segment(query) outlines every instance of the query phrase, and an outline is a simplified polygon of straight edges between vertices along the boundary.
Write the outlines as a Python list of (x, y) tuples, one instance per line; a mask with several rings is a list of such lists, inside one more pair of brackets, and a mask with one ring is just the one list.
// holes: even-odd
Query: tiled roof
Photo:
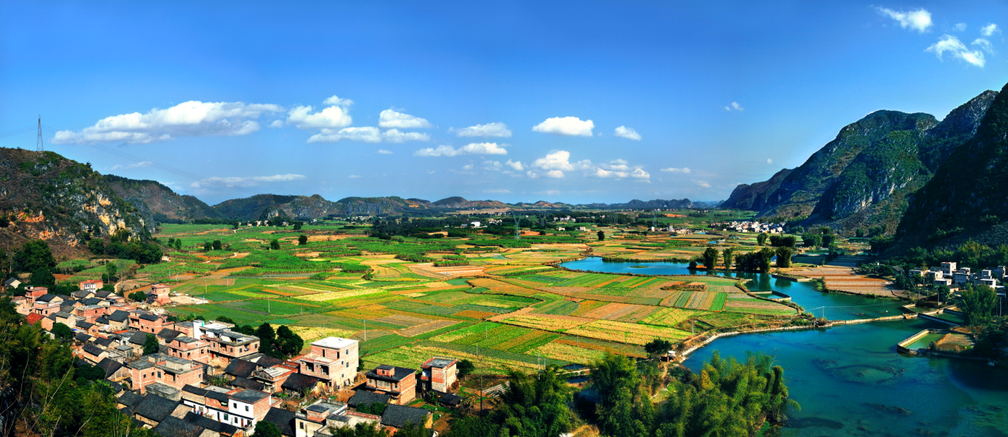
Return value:
[(315, 387), (320, 380), (317, 378), (299, 373), (292, 373), (282, 385), (283, 389), (297, 392), (301, 392), (306, 389), (311, 389)]
[(256, 364), (242, 359), (233, 359), (225, 369), (224, 372), (235, 377), (248, 378), (256, 369)]
[(184, 421), (224, 435), (233, 435), (239, 431), (239, 428), (226, 423), (216, 421), (204, 416), (189, 411), (184, 417)]
[(205, 428), (195, 423), (186, 421), (173, 416), (168, 416), (151, 430), (156, 434), (162, 436), (198, 436), (202, 434)]
[(366, 377), (370, 379), (374, 379), (397, 382), (401, 381), (416, 372), (414, 369), (404, 368), (395, 366), (381, 365), (376, 369), (393, 370), (393, 374), (390, 376), (380, 375), (375, 371), (370, 371), (366, 373)]
[(385, 426), (391, 426), (397, 428), (402, 428), (411, 423), (419, 427), (424, 427), (426, 423), (427, 417), (431, 414), (429, 410), (419, 408), (390, 404), (386, 408), (382, 416), (381, 424)]
[(274, 424), (280, 431), (283, 436), (288, 437), (294, 437), (295, 435), (294, 421), (296, 414), (293, 412), (278, 408), (270, 408), (263, 420)]
[(44, 316), (40, 314), (36, 313), (30, 313), (26, 318), (26, 322), (29, 324), (33, 324), (38, 323), (42, 318), (43, 320)]
[(84, 352), (96, 357), (103, 353), (104, 350), (92, 344), (86, 344), (81, 348)]
[(390, 398), (390, 396), (386, 394), (381, 394), (369, 391), (358, 389), (352, 397), (348, 400), (348, 405), (354, 408), (363, 405), (369, 405), (377, 403), (387, 404)]
[[(160, 422), (170, 415), (180, 403), (154, 394), (147, 394), (134, 410), (136, 414), (151, 420)], [(176, 434), (161, 434), (164, 435), (178, 435)]]
[(105, 378), (109, 378), (120, 369), (124, 366), (121, 364), (109, 358), (103, 358), (97, 365), (97, 367), (102, 368), (105, 372)]
[(236, 387), (255, 390), (262, 390), (266, 387), (262, 382), (256, 381), (250, 379), (239, 377), (235, 377), (230, 383), (231, 386)]

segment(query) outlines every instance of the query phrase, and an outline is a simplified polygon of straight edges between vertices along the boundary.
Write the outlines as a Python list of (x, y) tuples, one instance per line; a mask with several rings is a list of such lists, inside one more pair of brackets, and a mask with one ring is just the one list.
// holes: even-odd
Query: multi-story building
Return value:
[(255, 354), (259, 352), (260, 341), (258, 337), (243, 334), (232, 331), (228, 329), (206, 329), (196, 329), (203, 333), (202, 337), (193, 337), (196, 338), (202, 338), (210, 343), (209, 351), (211, 355), (211, 359), (216, 360), (220, 363), (226, 365), (233, 359), (247, 357)]
[(129, 317), (129, 328), (132, 330), (155, 334), (166, 328), (172, 328), (174, 324), (163, 317), (148, 312), (140, 311), (131, 311)]
[(457, 360), (450, 358), (435, 357), (430, 359), (421, 366), (421, 381), (425, 390), (432, 390), (445, 393), (450, 392), (457, 379)]
[(104, 285), (103, 280), (86, 280), (80, 282), (79, 285), (80, 290), (88, 291), (92, 292), (96, 292), (101, 289)]
[(416, 396), (416, 371), (413, 369), (398, 367), (389, 365), (380, 365), (374, 370), (366, 373), (366, 389), (372, 391), (390, 395), (390, 403), (404, 405), (412, 401)]
[(192, 412), (219, 422), (228, 424), (243, 429), (252, 429), (256, 423), (265, 417), (273, 403), (271, 395), (261, 391), (245, 389), (237, 389), (227, 390), (217, 387), (200, 388), (196, 385), (190, 385), (182, 388), (182, 403), (190, 408)]
[(200, 340), (184, 335), (179, 335), (167, 344), (168, 354), (170, 356), (194, 361), (202, 363), (208, 363), (210, 356), (209, 350), (210, 346), (209, 342), (204, 340)]
[(333, 389), (340, 389), (352, 385), (356, 377), (359, 360), (359, 342), (355, 340), (333, 337), (328, 337), (312, 343), (309, 354), (303, 356), (298, 359), (300, 373), (318, 378), (326, 382)]
[(162, 284), (154, 284), (147, 292), (147, 301), (150, 303), (156, 303), (160, 305), (168, 304), (171, 302), (170, 297), (170, 287)]
[(187, 360), (156, 353), (148, 355), (127, 364), (130, 370), (131, 389), (145, 394), (147, 385), (161, 383), (180, 389), (187, 385), (199, 385), (203, 380), (204, 369), (202, 364)]

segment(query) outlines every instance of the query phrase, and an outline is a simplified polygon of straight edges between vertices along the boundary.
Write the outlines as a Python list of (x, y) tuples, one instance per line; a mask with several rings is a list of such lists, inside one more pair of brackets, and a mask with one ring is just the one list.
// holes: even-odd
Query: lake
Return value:
[[(770, 355), (784, 368), (791, 397), (801, 405), (801, 411), (788, 411), (788, 426), (781, 431), (787, 436), (856, 436), (879, 435), (904, 436), (1008, 436), (1008, 369), (988, 367), (986, 363), (952, 359), (903, 356), (896, 352), (896, 343), (923, 329), (945, 327), (937, 323), (914, 319), (907, 321), (883, 322), (841, 326), (825, 330), (811, 330), (742, 335), (719, 339), (692, 354), (683, 364), (697, 372), (716, 350), (723, 356), (744, 360), (748, 352), (762, 352)], [(792, 296), (794, 302), (806, 308), (825, 307), (826, 317), (833, 320), (899, 314), (899, 302), (815, 291), (810, 284), (773, 278), (768, 275), (713, 272), (718, 275), (748, 279), (747, 286), (752, 291), (776, 290)], [(589, 270), (599, 272), (674, 275), (691, 274), (684, 263), (603, 263), (599, 257), (561, 264), (573, 270)]]

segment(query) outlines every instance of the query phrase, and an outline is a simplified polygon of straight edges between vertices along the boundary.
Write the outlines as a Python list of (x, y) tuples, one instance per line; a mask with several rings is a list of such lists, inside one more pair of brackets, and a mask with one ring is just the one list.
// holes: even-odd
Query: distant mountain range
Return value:
[(911, 114), (895, 111), (877, 111), (843, 128), (834, 140), (827, 144), (796, 169), (782, 170), (766, 181), (737, 187), (722, 207), (759, 211), (757, 216), (773, 220), (793, 220), (808, 226), (826, 225), (852, 234), (855, 228), (884, 227), (887, 233), (893, 233), (908, 207), (911, 195), (929, 183), (943, 163), (958, 149), (974, 137), (983, 118), (999, 93), (988, 90), (952, 111), (940, 122), (932, 115), (921, 113)]

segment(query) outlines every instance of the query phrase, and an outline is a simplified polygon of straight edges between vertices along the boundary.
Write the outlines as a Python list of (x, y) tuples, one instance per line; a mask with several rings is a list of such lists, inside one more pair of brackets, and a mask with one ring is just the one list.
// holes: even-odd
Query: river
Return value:
[[(825, 330), (811, 330), (742, 335), (719, 339), (692, 354), (683, 364), (695, 371), (716, 351), (723, 356), (744, 360), (748, 351), (768, 353), (784, 368), (791, 397), (801, 405), (801, 411), (789, 410), (784, 435), (843, 436), (889, 435), (894, 436), (1008, 436), (1008, 371), (979, 362), (951, 359), (902, 356), (896, 352), (896, 343), (925, 328), (942, 328), (938, 323), (914, 320), (840, 326)], [(809, 284), (774, 278), (764, 274), (739, 274), (749, 282), (746, 287), (754, 291), (776, 290), (792, 296), (793, 301), (818, 315), (824, 307), (828, 320), (853, 319), (899, 314), (900, 302), (816, 291)], [(561, 264), (571, 270), (658, 275), (691, 274), (684, 263), (603, 263), (599, 257)]]

